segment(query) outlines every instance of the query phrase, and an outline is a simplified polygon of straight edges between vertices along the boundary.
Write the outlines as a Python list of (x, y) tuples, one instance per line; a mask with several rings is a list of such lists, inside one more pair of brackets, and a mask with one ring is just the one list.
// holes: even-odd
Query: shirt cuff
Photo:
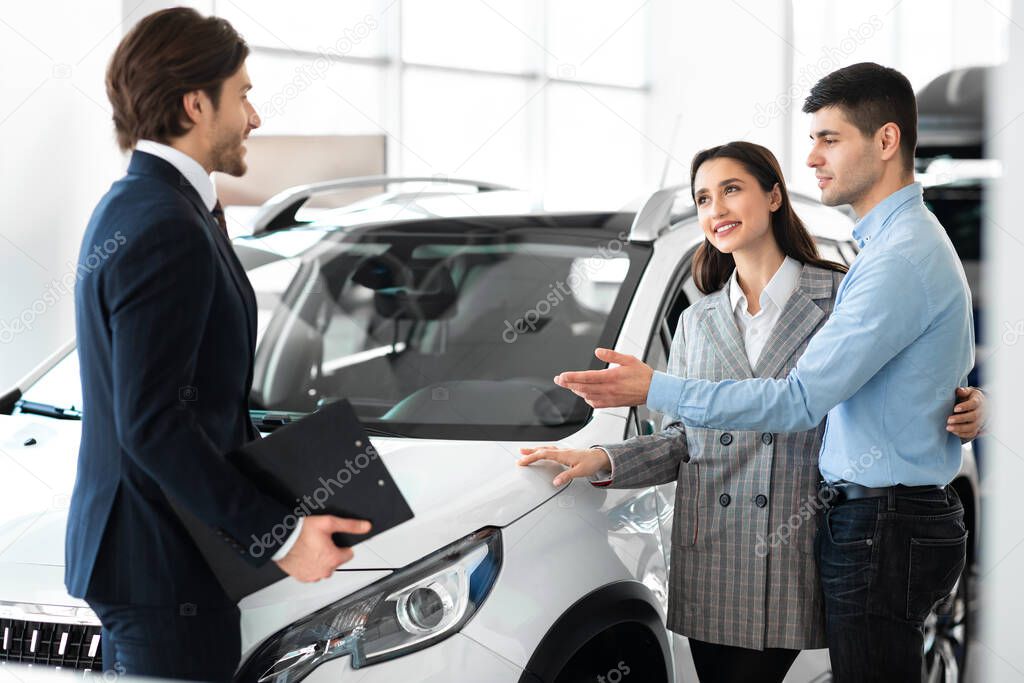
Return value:
[(678, 402), (678, 390), (673, 397), (671, 378), (665, 373), (656, 371), (652, 377), (646, 403), (647, 408), (652, 411), (668, 415), (676, 415)]
[(604, 487), (610, 485), (614, 478), (614, 473), (615, 467), (614, 462), (609, 451), (604, 447), (595, 445), (590, 448), (598, 448), (607, 454), (611, 465), (611, 469), (599, 471), (589, 477), (590, 483), (594, 486)]
[(304, 517), (299, 517), (295, 528), (271, 559), (274, 561), (280, 561), (288, 554), (297, 541), (301, 532), (304, 520)]

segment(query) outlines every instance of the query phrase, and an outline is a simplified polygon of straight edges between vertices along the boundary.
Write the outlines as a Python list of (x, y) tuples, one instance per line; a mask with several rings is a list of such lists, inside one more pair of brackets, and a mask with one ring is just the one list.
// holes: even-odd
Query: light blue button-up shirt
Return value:
[(715, 382), (654, 373), (646, 404), (652, 410), (676, 416), (686, 425), (719, 429), (789, 432), (812, 429), (828, 416), (819, 458), (819, 468), (826, 481), (846, 480), (867, 486), (946, 484), (956, 475), (961, 464), (961, 441), (944, 428), (955, 403), (955, 388), (963, 386), (974, 363), (972, 304), (962, 265), (942, 226), (923, 203), (921, 184), (913, 183), (888, 196), (857, 223), (852, 234), (862, 248), (838, 290), (833, 314), (809, 343), (796, 366), (785, 379), (760, 378)]

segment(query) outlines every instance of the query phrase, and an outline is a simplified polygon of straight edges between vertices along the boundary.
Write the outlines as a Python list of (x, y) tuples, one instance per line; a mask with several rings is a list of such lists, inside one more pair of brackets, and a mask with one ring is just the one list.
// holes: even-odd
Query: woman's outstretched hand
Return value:
[(563, 448), (552, 446), (523, 447), (519, 450), (523, 456), (518, 462), (519, 466), (527, 466), (538, 461), (547, 460), (559, 463), (569, 468), (555, 477), (552, 484), (559, 486), (579, 477), (588, 477), (601, 471), (611, 469), (611, 462), (606, 452), (601, 448), (578, 449)]

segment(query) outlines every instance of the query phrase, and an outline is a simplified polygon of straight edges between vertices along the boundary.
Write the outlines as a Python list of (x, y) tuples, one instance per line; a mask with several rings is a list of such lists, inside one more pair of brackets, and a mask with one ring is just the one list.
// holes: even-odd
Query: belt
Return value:
[(852, 482), (842, 481), (831, 483), (823, 481), (819, 483), (819, 498), (830, 507), (846, 501), (867, 498), (887, 497), (892, 493), (899, 495), (911, 494), (945, 490), (945, 486), (931, 485), (906, 486), (901, 484), (888, 487), (867, 487)]

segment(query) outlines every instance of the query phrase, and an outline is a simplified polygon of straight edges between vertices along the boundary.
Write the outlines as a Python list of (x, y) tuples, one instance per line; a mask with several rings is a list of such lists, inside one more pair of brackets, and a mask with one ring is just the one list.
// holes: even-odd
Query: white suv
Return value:
[[(676, 681), (676, 640), (664, 629), (674, 484), (634, 490), (599, 489), (580, 481), (553, 489), (554, 465), (517, 468), (518, 448), (546, 442), (581, 448), (654, 431), (656, 418), (642, 409), (593, 409), (551, 381), (560, 370), (601, 367), (592, 350), (600, 345), (638, 356), (662, 370), (680, 312), (700, 297), (690, 277), (690, 259), (702, 236), (685, 187), (658, 190), (635, 212), (544, 213), (517, 206), (522, 196), (496, 185), (454, 179), (392, 191), (300, 221), (298, 212), (308, 198), (342, 189), (397, 186), (410, 180), (370, 177), (289, 189), (259, 209), (253, 235), (233, 242), (257, 294), (260, 316), (252, 403), (254, 421), (265, 432), (343, 396), (351, 402), (416, 515), (413, 520), (356, 546), (355, 558), (327, 580), (310, 585), (287, 578), (241, 601), (243, 652), (238, 681), (569, 681)], [(66, 508), (78, 455), (80, 394), (76, 354), (71, 344), (0, 400), (0, 628), (0, 660), (100, 669), (99, 623), (84, 603), (67, 595), (62, 582)], [(826, 258), (849, 263), (856, 255), (848, 216), (797, 196), (794, 203)], [(956, 671), (963, 652), (967, 581), (962, 581), (946, 615), (936, 616), (929, 639), (932, 665)], [(976, 539), (976, 485), (970, 446), (956, 485)]]

